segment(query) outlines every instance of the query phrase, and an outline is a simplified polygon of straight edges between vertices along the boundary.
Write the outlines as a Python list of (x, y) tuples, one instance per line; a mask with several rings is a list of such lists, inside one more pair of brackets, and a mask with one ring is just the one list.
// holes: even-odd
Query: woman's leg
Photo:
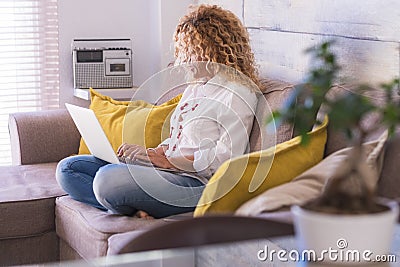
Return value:
[(150, 167), (131, 165), (117, 165), (113, 164), (102, 167), (97, 173), (93, 185), (94, 192), (98, 202), (116, 214), (133, 215), (140, 210), (144, 211), (151, 216), (158, 218), (186, 212), (193, 211), (200, 198), (205, 184), (194, 178), (178, 175), (168, 172), (158, 171)]
[(80, 155), (68, 157), (62, 160), (58, 163), (56, 171), (56, 178), (60, 186), (74, 199), (103, 210), (107, 210), (97, 201), (93, 191), (93, 180), (99, 168), (108, 164), (109, 163), (90, 155)]

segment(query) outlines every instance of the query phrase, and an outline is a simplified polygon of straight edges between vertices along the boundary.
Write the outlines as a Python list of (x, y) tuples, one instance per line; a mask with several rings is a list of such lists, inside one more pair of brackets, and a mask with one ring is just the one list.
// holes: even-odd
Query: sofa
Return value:
[[(30, 264), (79, 259), (87, 259), (114, 254), (128, 239), (146, 230), (175, 220), (176, 217), (150, 220), (110, 214), (71, 199), (58, 185), (55, 178), (55, 169), (58, 161), (65, 157), (79, 153), (80, 135), (66, 109), (54, 110), (11, 114), (9, 118), (9, 127), (11, 139), (13, 165), (0, 167), (0, 260), (0, 265)], [(400, 151), (399, 137), (397, 135), (385, 149), (385, 159), (383, 164), (381, 178), (378, 183), (378, 195), (394, 198), (400, 197), (399, 179), (396, 173), (396, 164)], [(293, 138), (295, 129), (289, 125), (280, 125), (276, 135), (261, 134), (260, 124), (255, 121), (250, 137), (251, 152), (263, 149), (262, 144), (273, 145), (267, 141), (273, 139), (277, 144)], [(279, 109), (294, 89), (293, 85), (282, 81), (266, 80), (263, 97), (272, 110)], [(328, 138), (325, 150), (325, 157), (346, 146), (341, 136), (328, 127)], [(283, 207), (276, 211), (264, 212), (255, 216), (276, 220), (291, 221), (290, 213)], [(178, 89), (161, 96), (158, 102), (162, 103), (178, 94)], [(269, 108), (260, 103), (257, 110), (263, 114), (269, 113)]]

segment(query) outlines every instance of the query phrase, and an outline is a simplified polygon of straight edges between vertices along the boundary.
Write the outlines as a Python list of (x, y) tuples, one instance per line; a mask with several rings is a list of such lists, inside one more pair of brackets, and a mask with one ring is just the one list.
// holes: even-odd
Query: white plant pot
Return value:
[(393, 238), (394, 229), (399, 213), (399, 208), (397, 203), (393, 201), (383, 203), (391, 209), (387, 211), (373, 214), (353, 215), (327, 214), (308, 210), (298, 206), (293, 206), (291, 210), (293, 215), (296, 237), (299, 253), (304, 261), (319, 261), (337, 264), (361, 264), (374, 261), (377, 256), (386, 255), (388, 257)]

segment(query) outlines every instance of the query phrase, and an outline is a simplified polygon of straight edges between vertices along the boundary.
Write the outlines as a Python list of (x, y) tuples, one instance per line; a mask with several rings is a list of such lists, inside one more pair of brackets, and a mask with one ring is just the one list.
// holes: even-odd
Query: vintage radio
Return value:
[(72, 44), (73, 64), (73, 70), (74, 88), (128, 88), (133, 86), (132, 56), (131, 39), (75, 39)]

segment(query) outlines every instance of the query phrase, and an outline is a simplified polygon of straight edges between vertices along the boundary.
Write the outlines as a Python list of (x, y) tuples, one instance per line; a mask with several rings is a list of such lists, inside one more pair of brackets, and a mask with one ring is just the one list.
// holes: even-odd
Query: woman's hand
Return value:
[(146, 155), (146, 151), (145, 147), (138, 145), (132, 144), (128, 144), (124, 143), (118, 148), (117, 152), (117, 156), (125, 158), (128, 161), (134, 161), (137, 157), (139, 155)]
[(167, 145), (161, 145), (155, 148), (150, 148), (147, 150), (154, 150), (157, 154), (164, 155), (165, 157), (165, 152), (167, 148)]
[(145, 155), (139, 155), (136, 157), (140, 160), (146, 160), (151, 162), (154, 166), (162, 168), (173, 169), (175, 168), (169, 161), (165, 155), (165, 151), (163, 147), (159, 147), (155, 148), (151, 148), (147, 149), (147, 156)]
[(193, 166), (194, 155), (192, 155), (177, 157), (171, 157), (167, 158), (165, 155), (165, 147), (158, 147), (156, 148), (151, 148), (147, 149), (147, 155), (138, 155), (137, 158), (141, 160), (146, 160), (151, 162), (154, 166), (162, 168), (174, 169), (183, 170), (189, 172), (196, 172)]

